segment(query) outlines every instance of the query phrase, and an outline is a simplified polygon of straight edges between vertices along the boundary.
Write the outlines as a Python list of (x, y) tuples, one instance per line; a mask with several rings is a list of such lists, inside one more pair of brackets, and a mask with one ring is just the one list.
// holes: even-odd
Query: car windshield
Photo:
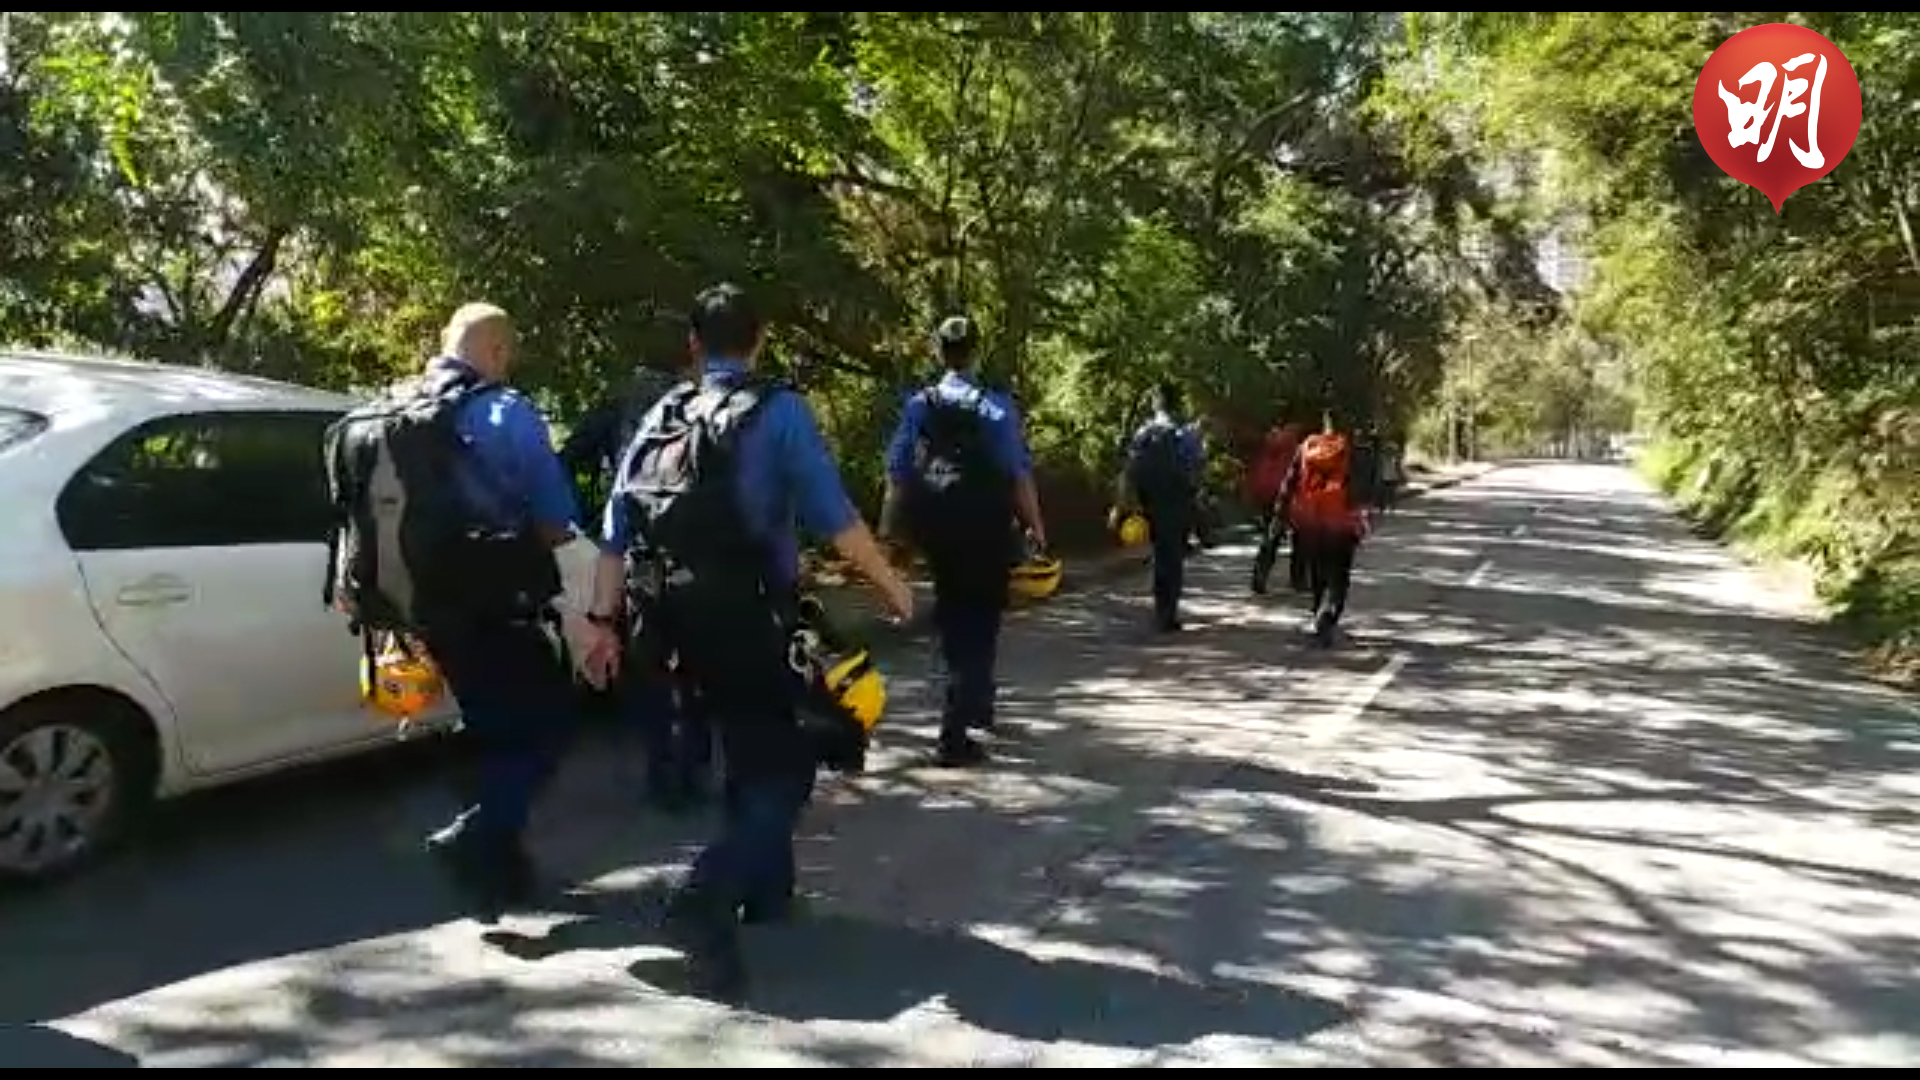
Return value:
[(7, 451), (30, 439), (46, 428), (48, 421), (44, 415), (27, 410), (0, 405), (0, 454)]

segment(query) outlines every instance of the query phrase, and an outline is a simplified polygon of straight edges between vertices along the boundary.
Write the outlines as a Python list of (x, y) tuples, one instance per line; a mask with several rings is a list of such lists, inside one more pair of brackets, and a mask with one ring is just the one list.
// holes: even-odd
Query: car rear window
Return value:
[(49, 423), (47, 417), (39, 413), (12, 407), (0, 406), (0, 454), (27, 441), (45, 429)]

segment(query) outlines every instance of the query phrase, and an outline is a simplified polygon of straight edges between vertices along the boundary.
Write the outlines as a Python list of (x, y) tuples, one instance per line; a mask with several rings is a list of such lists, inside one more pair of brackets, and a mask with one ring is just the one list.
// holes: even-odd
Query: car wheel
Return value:
[(151, 797), (151, 769), (136, 729), (110, 699), (77, 696), (50, 698), (24, 703), (0, 715), (0, 879), (42, 881), (74, 871), (119, 838), (139, 805)]

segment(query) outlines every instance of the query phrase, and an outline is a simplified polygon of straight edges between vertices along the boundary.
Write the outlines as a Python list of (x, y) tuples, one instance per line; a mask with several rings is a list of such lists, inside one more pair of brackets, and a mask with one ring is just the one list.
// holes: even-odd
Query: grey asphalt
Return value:
[(1329, 653), (1304, 645), (1298, 601), (1245, 595), (1246, 549), (1221, 549), (1193, 562), (1189, 632), (1171, 640), (1147, 634), (1144, 579), (1087, 591), (1017, 617), (1004, 646), (1005, 726), (997, 767), (970, 775), (917, 765), (929, 734), (919, 650), (891, 657), (896, 705), (874, 775), (825, 785), (802, 848), (811, 917), (750, 941), (759, 982), (750, 1009), (730, 1010), (672, 993), (673, 964), (639, 916), (656, 884), (701, 832), (640, 815), (631, 745), (610, 731), (586, 739), (539, 825), (542, 853), (581, 889), (553, 913), (510, 917), (502, 934), (455, 917), (415, 844), (447, 807), (435, 749), (258, 786), (182, 807), (143, 849), (63, 887), (0, 900), (0, 1067), (1889, 1067), (1920, 1064), (1920, 874), (1914, 701), (1857, 679), (1796, 590), (1691, 536), (1628, 471), (1612, 466), (1520, 462), (1408, 505), (1368, 545), (1347, 641)]

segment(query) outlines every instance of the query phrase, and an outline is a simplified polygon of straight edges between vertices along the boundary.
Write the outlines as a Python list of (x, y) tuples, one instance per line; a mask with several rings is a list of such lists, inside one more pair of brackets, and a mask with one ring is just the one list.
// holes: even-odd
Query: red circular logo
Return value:
[(1710, 56), (1697, 81), (1692, 107), (1696, 132), (1712, 160), (1737, 181), (1762, 191), (1778, 213), (1789, 195), (1831, 172), (1853, 148), (1862, 123), (1861, 88), (1852, 64), (1832, 42), (1814, 30), (1792, 24), (1774, 23), (1750, 28), (1731, 37)]

